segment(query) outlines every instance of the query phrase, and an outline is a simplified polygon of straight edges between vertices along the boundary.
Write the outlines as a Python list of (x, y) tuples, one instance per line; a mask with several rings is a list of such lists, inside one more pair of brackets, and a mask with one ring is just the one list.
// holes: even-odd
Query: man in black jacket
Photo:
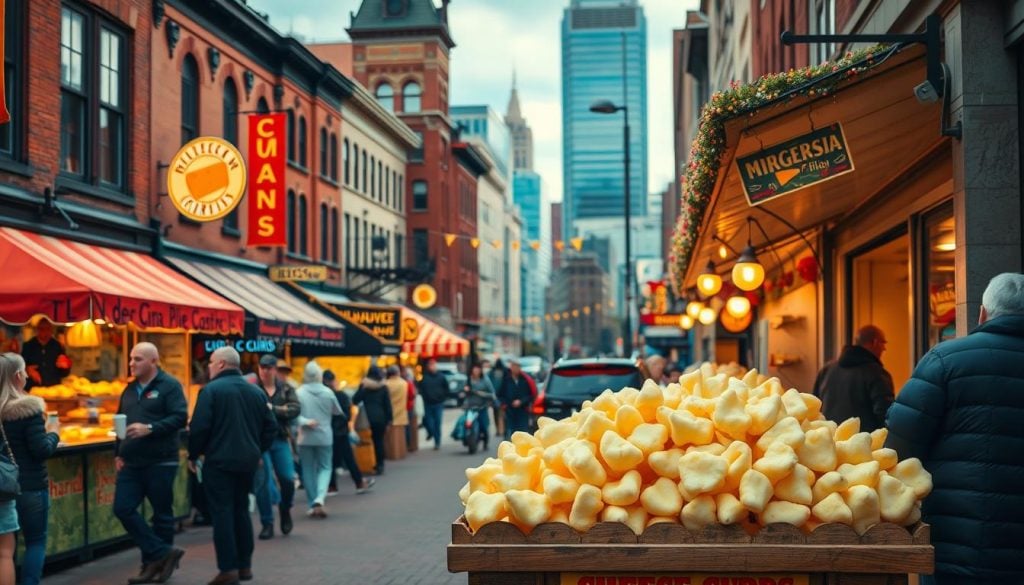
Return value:
[(262, 526), (259, 538), (263, 540), (273, 538), (273, 517), (272, 492), (276, 489), (273, 482), (275, 474), (281, 491), (279, 510), (281, 532), (286, 535), (292, 531), (293, 525), (290, 513), (294, 499), (296, 471), (293, 454), (291, 428), (300, 412), (300, 404), (295, 391), (278, 377), (278, 359), (270, 354), (264, 354), (259, 361), (259, 384), (269, 398), (279, 429), (271, 446), (263, 455), (264, 472), (266, 476), (256, 495)]
[[(129, 579), (129, 583), (164, 582), (170, 577), (185, 551), (174, 547), (173, 488), (179, 465), (179, 431), (184, 428), (187, 420), (187, 403), (180, 383), (160, 368), (158, 350), (152, 343), (141, 342), (130, 351), (130, 369), (135, 379), (121, 394), (118, 413), (126, 416), (127, 427), (124, 439), (117, 442), (115, 463), (117, 474), (113, 511), (141, 551), (143, 567), (139, 575)], [(148, 499), (153, 509), (152, 527), (138, 511), (143, 499)]]
[(428, 440), (433, 437), (435, 443), (434, 450), (439, 450), (441, 443), (441, 430), (444, 402), (447, 397), (448, 389), (448, 384), (445, 376), (438, 371), (436, 359), (432, 358), (428, 360), (419, 385), (419, 390), (424, 402), (424, 425), (428, 434)]
[(53, 323), (42, 317), (37, 324), (35, 337), (24, 344), (21, 352), (26, 364), (26, 370), (29, 375), (29, 380), (25, 388), (30, 389), (35, 386), (51, 386), (59, 384), (70, 372), (70, 361), (66, 355), (63, 345), (53, 337)]
[(229, 346), (214, 350), (209, 363), (210, 381), (199, 395), (190, 425), (189, 444), (189, 466), (197, 471), (204, 488), (212, 515), (215, 548), (219, 573), (209, 585), (228, 585), (252, 578), (253, 530), (248, 508), (248, 499), (262, 455), (271, 445), (279, 429), (266, 394), (241, 376), (239, 353)]
[(507, 441), (514, 432), (521, 431), (527, 432), (529, 428), (529, 414), (537, 395), (536, 385), (532, 377), (522, 371), (520, 362), (515, 357), (509, 360), (509, 371), (504, 377), (501, 388), (497, 391), (497, 396), (505, 409), (506, 419), (505, 437)]
[(918, 457), (932, 477), (934, 489), (923, 502), (922, 519), (931, 525), (931, 540), (935, 550), (935, 576), (921, 576), (921, 583), (967, 585), (1024, 583), (1024, 425), (1020, 424), (1024, 406), (1024, 274), (1003, 273), (993, 278), (984, 292), (978, 327), (969, 335), (937, 344), (921, 359), (888, 414), (888, 436), (885, 446), (896, 450), (900, 458)]
[(861, 431), (870, 432), (884, 426), (886, 413), (894, 399), (894, 389), (891, 375), (885, 369), (880, 358), (886, 347), (885, 333), (876, 326), (868, 325), (858, 330), (855, 345), (845, 347), (838, 359), (827, 364), (817, 375), (812, 393), (822, 400), (822, 411), (826, 418), (840, 423), (851, 417), (859, 417)]

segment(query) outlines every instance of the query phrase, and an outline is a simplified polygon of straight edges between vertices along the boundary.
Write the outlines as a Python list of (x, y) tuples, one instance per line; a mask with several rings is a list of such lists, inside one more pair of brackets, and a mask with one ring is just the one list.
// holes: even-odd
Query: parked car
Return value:
[(542, 357), (533, 355), (519, 357), (519, 362), (522, 370), (532, 377), (538, 383), (543, 382), (546, 376), (548, 364)]
[(533, 418), (544, 416), (556, 419), (567, 417), (580, 409), (583, 402), (595, 398), (607, 389), (618, 390), (624, 387), (640, 388), (645, 380), (635, 361), (622, 358), (589, 358), (584, 359), (560, 360), (551, 367), (544, 385), (544, 391), (540, 392), (532, 410)]

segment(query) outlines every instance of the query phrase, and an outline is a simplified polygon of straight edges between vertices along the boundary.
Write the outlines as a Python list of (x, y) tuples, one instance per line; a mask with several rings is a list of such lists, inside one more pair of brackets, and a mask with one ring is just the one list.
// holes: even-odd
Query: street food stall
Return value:
[[(129, 378), (127, 359), (131, 347), (142, 340), (154, 343), (160, 352), (162, 368), (181, 382), (187, 393), (193, 380), (188, 339), (194, 333), (232, 333), (242, 329), (243, 313), (238, 306), (200, 287), (145, 254), (85, 244), (10, 228), (0, 228), (0, 271), (8, 275), (25, 274), (32, 278), (9, 278), (0, 283), (0, 334), (5, 350), (16, 350), (37, 335), (40, 322), (51, 322), (66, 355), (67, 375), (56, 384), (34, 386), (30, 391), (46, 400), (48, 412), (59, 419), (61, 442), (56, 455), (47, 462), (51, 496), (47, 550), (48, 562), (64, 558), (88, 558), (94, 550), (127, 537), (112, 511), (115, 483), (112, 419)], [(179, 517), (188, 514), (190, 505), (185, 464), (180, 466), (175, 489), (175, 512)]]

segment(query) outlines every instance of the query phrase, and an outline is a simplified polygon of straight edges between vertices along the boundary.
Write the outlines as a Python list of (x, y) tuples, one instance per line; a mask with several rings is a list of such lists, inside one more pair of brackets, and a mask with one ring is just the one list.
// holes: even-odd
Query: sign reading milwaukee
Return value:
[(840, 123), (835, 123), (823, 128), (737, 159), (737, 164), (746, 196), (751, 206), (773, 199), (853, 171), (854, 167)]

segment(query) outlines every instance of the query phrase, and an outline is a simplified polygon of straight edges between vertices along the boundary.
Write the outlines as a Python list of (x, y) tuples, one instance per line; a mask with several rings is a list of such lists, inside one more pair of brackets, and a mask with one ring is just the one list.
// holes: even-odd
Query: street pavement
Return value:
[[(420, 584), (429, 585), (466, 584), (467, 575), (447, 572), (445, 547), (450, 541), (450, 525), (463, 509), (456, 493), (466, 481), (464, 468), (479, 465), (487, 454), (469, 455), (467, 449), (447, 436), (460, 410), (445, 410), (445, 440), (440, 451), (434, 451), (421, 430), (420, 450), (399, 461), (388, 461), (386, 471), (369, 494), (356, 495), (350, 478), (342, 476), (339, 495), (327, 499), (328, 519), (316, 520), (306, 517), (305, 494), (300, 491), (296, 493), (295, 528), (290, 536), (257, 542), (253, 569), (256, 583), (319, 585), (370, 584), (379, 585)], [(139, 560), (137, 549), (130, 549), (44, 577), (46, 585), (108, 585), (126, 582), (126, 578), (137, 573)], [(210, 527), (188, 527), (176, 537), (176, 545), (187, 550), (180, 568), (168, 583), (203, 585), (217, 573)], [(253, 516), (254, 530), (259, 531), (259, 517)], [(490, 447), (493, 454), (498, 442), (492, 437)]]

